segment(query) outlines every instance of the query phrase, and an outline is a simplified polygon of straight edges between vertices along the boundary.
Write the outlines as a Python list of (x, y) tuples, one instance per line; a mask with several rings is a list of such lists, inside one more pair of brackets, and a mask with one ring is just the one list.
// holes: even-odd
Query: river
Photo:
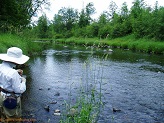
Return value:
[[(88, 88), (91, 86), (95, 86), (98, 91), (101, 85), (102, 101), (104, 105), (103, 109), (101, 109), (99, 117), (97, 122), (100, 123), (160, 123), (164, 122), (164, 55), (156, 55), (141, 53), (132, 52), (128, 50), (114, 49), (113, 48), (113, 52), (109, 51), (105, 49), (99, 49), (91, 47), (63, 46), (65, 45), (55, 45), (54, 48), (43, 51), (42, 55), (31, 57), (28, 63), (28, 67), (23, 71), (27, 76), (27, 88), (26, 92), (22, 95), (22, 105), (23, 117), (27, 119), (35, 119), (37, 123), (58, 123), (63, 116), (54, 116), (54, 110), (59, 109), (61, 114), (64, 112), (65, 106), (65, 101), (68, 102), (75, 103), (78, 96), (79, 90), (82, 84), (86, 88)], [(47, 111), (43, 108), (49, 104), (50, 109), (51, 110)], [(113, 109), (119, 109), (119, 111), (114, 112)]]

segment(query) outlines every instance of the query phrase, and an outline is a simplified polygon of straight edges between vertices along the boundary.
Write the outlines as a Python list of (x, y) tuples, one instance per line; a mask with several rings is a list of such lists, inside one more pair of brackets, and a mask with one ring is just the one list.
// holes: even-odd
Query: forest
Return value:
[(96, 10), (93, 3), (89, 3), (79, 12), (73, 8), (68, 8), (64, 7), (59, 10), (57, 14), (55, 14), (53, 20), (49, 20), (44, 13), (38, 20), (36, 23), (32, 23), (32, 17), (37, 15), (37, 13), (41, 8), (42, 5), (49, 6), (49, 0), (28, 0), (24, 1), (20, 0), (8, 0), (6, 1), (1, 1), (0, 6), (0, 33), (7, 33), (7, 32), (19, 34), (20, 33), (27, 33), (34, 37), (32, 38), (51, 39), (67, 38), (74, 37), (93, 38), (95, 37), (112, 39), (129, 35), (134, 35), (135, 38), (144, 38), (151, 39), (159, 41), (164, 41), (164, 7), (158, 5), (158, 1), (154, 3), (154, 7), (147, 6), (144, 0), (135, 0), (135, 1), (130, 9), (128, 9), (128, 6), (125, 1), (122, 5), (120, 10), (118, 10), (118, 7), (114, 1), (111, 1), (109, 5), (109, 9), (105, 11), (96, 19), (92, 19), (92, 15), (96, 12)]

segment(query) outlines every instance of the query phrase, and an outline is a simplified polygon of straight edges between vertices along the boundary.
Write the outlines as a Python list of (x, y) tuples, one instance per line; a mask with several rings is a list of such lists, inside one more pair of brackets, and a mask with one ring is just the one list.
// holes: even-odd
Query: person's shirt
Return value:
[(16, 70), (12, 68), (16, 65), (10, 62), (4, 61), (3, 61), (1, 65), (0, 63), (0, 87), (7, 91), (12, 92), (19, 93), (23, 93), (26, 89), (26, 80), (24, 79), (18, 74), (17, 70)]

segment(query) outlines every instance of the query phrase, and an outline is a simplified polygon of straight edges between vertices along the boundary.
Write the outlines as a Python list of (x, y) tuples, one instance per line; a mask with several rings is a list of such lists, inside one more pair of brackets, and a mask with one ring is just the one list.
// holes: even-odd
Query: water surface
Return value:
[[(103, 96), (102, 99), (104, 107), (101, 111), (98, 123), (160, 123), (164, 122), (164, 55), (155, 55), (140, 53), (134, 53), (134, 52), (117, 49), (113, 49), (115, 52), (107, 52), (107, 50), (101, 49), (96, 49), (88, 47), (87, 48), (56, 45), (53, 49), (48, 49), (43, 51), (43, 55), (34, 57), (30, 59), (28, 67), (25, 72), (27, 75), (27, 90), (24, 94), (22, 104), (23, 102), (23, 116), (26, 118), (35, 118), (38, 123), (58, 123), (62, 116), (54, 116), (54, 110), (57, 109), (61, 110), (61, 114), (64, 109), (65, 109), (64, 100), (72, 103), (76, 103), (76, 97), (79, 92), (79, 88), (82, 86), (88, 89), (92, 86), (95, 86), (98, 91), (101, 83), (101, 88)], [(47, 105), (51, 106), (50, 107), (50, 111), (48, 112), (43, 108)], [(122, 110), (118, 112), (113, 112), (113, 107)]]

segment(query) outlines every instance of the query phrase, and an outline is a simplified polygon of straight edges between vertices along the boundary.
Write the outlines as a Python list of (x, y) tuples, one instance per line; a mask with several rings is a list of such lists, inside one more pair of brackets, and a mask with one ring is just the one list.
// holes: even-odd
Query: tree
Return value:
[(89, 22), (86, 16), (84, 9), (83, 8), (80, 14), (79, 19), (79, 20), (78, 24), (80, 28), (85, 27), (90, 24), (89, 23)]
[(62, 19), (62, 23), (65, 24), (67, 30), (71, 30), (73, 28), (73, 24), (77, 22), (78, 17), (78, 13), (77, 10), (72, 9), (74, 8), (67, 8), (63, 7), (63, 8), (59, 10), (58, 15), (60, 15)]
[(106, 22), (108, 22), (106, 13), (102, 13), (99, 18), (98, 21), (99, 25), (102, 26), (106, 24), (108, 23)]
[(157, 12), (158, 13), (154, 12), (153, 15), (153, 20), (152, 27), (153, 25), (151, 32), (151, 33), (155, 34), (152, 36), (155, 37), (155, 38), (160, 40), (163, 41), (164, 39), (164, 32), (163, 34), (164, 30), (164, 7), (160, 7)]
[(88, 3), (86, 6), (86, 16), (89, 22), (92, 20), (91, 15), (93, 15), (95, 12), (95, 8), (93, 3), (91, 2), (92, 3)]
[(65, 31), (65, 25), (62, 20), (62, 16), (57, 14), (55, 14), (54, 17), (53, 22), (54, 32), (58, 33), (62, 33), (63, 31), (64, 29)]
[(112, 20), (114, 17), (114, 15), (118, 7), (114, 1), (111, 1), (108, 8), (109, 8), (109, 10), (108, 14)]
[(48, 20), (46, 16), (47, 15), (41, 15), (43, 16), (39, 17), (38, 22), (38, 26), (37, 24), (38, 28), (38, 37), (41, 38), (47, 38), (48, 36), (47, 31), (48, 33)]
[(72, 36), (72, 30), (76, 24), (78, 20), (78, 12), (77, 10), (72, 8), (68, 8), (62, 7), (54, 17), (53, 23), (54, 27), (54, 31), (60, 35), (59, 37), (68, 37)]
[(96, 36), (98, 36), (99, 26), (97, 22), (93, 22), (93, 23), (87, 26), (86, 27), (86, 31), (85, 31), (88, 38), (98, 37)]
[(0, 3), (0, 27), (1, 31), (8, 31), (12, 30), (11, 27), (15, 29), (15, 28), (19, 29), (26, 26), (30, 23), (32, 15), (33, 17), (41, 7), (41, 5), (49, 3), (48, 2), (48, 0), (1, 0)]
[(145, 5), (144, 0), (135, 0), (135, 2), (134, 2), (132, 7), (131, 8), (131, 14), (130, 14), (132, 26), (133, 32), (136, 37), (141, 38), (139, 37), (144, 37), (145, 35), (144, 30), (144, 26), (143, 21), (146, 21), (142, 19), (144, 18), (143, 17), (145, 9)]
[(103, 38), (105, 38), (109, 33), (109, 28), (107, 27), (109, 27), (108, 23), (109, 25), (107, 18), (107, 13), (103, 12), (98, 19), (98, 27), (99, 25), (98, 36), (102, 35), (100, 36)]
[(128, 17), (128, 12), (129, 14), (127, 3), (125, 1), (122, 5), (121, 10), (121, 15), (122, 19), (127, 19)]
[(85, 27), (90, 24), (91, 20), (92, 22), (91, 15), (95, 13), (95, 11), (94, 4), (92, 3), (88, 3), (85, 8), (86, 9), (82, 9), (81, 14), (80, 12), (79, 23), (78, 24), (80, 28)]
[(127, 35), (132, 33), (132, 25), (130, 21), (130, 14), (129, 16), (130, 13), (128, 9), (128, 7), (125, 1), (122, 5), (121, 10), (121, 17), (120, 15), (121, 21), (121, 28), (122, 26), (121, 31), (122, 35)]
[(131, 16), (136, 19), (141, 15), (143, 9), (144, 11), (145, 7), (145, 3), (144, 0), (135, 0), (135, 2), (133, 2), (133, 6), (131, 8)]

